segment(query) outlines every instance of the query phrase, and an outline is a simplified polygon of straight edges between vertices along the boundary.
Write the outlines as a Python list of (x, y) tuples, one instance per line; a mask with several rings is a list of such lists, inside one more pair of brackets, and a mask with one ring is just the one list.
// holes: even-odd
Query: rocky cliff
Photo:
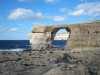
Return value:
[(100, 47), (100, 20), (96, 21), (92, 21), (84, 23), (72, 24), (68, 25), (66, 24), (67, 25), (63, 25), (47, 26), (36, 26), (34, 27), (33, 25), (32, 32), (31, 34), (30, 32), (30, 40), (31, 46), (33, 50), (42, 50), (48, 48), (52, 47), (51, 46), (52, 41), (53, 41), (55, 36), (59, 29), (67, 29), (65, 30), (69, 32), (69, 38), (67, 39), (67, 43), (66, 48), (71, 48), (75, 47), (73, 48), (84, 47)]

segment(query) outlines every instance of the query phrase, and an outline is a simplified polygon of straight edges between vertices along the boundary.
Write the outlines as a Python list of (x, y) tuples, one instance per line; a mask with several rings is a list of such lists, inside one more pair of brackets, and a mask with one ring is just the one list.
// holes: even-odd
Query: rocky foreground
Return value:
[(21, 51), (17, 52), (13, 51), (15, 52), (10, 51), (6, 52), (0, 52), (0, 75), (100, 75), (100, 48), (78, 48), (65, 50), (61, 49), (57, 49), (51, 48), (53, 49), (47, 49), (43, 51)]

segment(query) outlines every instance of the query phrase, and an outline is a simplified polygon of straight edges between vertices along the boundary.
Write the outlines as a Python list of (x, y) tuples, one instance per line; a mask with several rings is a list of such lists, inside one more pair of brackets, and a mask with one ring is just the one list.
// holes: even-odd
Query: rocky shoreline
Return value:
[(31, 50), (15, 52), (17, 51), (1, 51), (0, 54), (0, 75), (100, 75), (100, 48), (77, 48), (65, 50), (52, 48), (48, 48), (50, 49), (46, 49), (42, 51), (33, 51)]

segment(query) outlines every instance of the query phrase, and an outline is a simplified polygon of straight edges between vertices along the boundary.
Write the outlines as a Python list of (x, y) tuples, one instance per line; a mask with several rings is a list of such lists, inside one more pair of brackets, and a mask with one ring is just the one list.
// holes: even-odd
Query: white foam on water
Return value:
[(19, 48), (15, 49), (0, 49), (0, 51), (23, 51), (27, 49), (24, 48)]

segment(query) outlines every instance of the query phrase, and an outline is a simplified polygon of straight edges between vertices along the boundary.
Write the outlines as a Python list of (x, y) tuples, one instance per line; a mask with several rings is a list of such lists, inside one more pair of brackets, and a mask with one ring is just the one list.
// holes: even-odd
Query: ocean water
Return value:
[[(29, 40), (0, 40), (0, 51), (21, 51), (26, 50), (31, 48), (30, 45)], [(52, 43), (52, 47), (63, 48), (65, 47), (66, 43), (66, 41), (64, 40), (54, 40)]]
[(0, 40), (0, 51), (14, 51), (21, 50), (19, 51), (24, 50), (31, 48), (30, 47), (30, 45), (28, 40)]
[(56, 47), (59, 48), (65, 48), (67, 41), (68, 40), (55, 40), (52, 42), (52, 46), (56, 48)]

